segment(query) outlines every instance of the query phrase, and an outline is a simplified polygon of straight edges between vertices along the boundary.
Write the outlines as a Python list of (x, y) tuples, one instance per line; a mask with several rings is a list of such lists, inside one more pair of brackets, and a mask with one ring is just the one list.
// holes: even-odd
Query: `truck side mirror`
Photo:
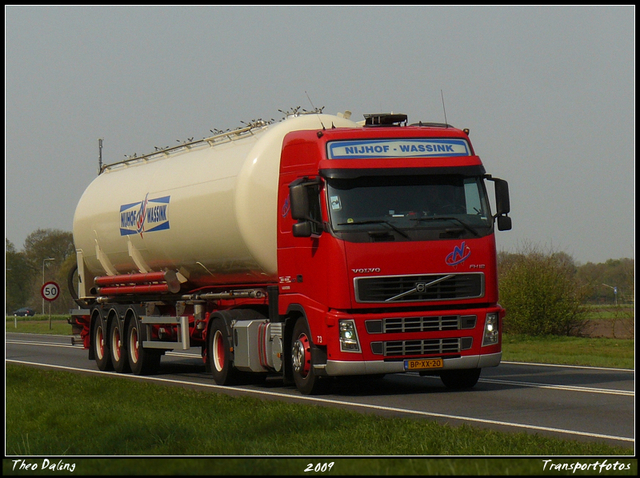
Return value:
[(492, 178), (495, 186), (496, 208), (497, 209), (496, 214), (498, 230), (502, 231), (505, 230), (510, 230), (512, 227), (512, 223), (511, 218), (507, 215), (510, 211), (510, 203), (508, 185), (507, 181), (497, 178)]
[(291, 215), (294, 220), (306, 220), (309, 214), (308, 194), (306, 186), (302, 183), (296, 184), (292, 183), (289, 187), (290, 191), (290, 199)]
[(308, 221), (299, 222), (292, 225), (292, 233), (294, 237), (312, 237), (312, 223)]
[(293, 237), (304, 237), (321, 236), (323, 229), (322, 219), (318, 194), (320, 184), (319, 180), (311, 180), (304, 178), (292, 182), (289, 187), (290, 193), (290, 207), (292, 218), (298, 221), (292, 228)]
[(508, 185), (507, 181), (500, 179), (496, 178), (492, 180), (494, 180), (495, 184), (496, 206), (498, 215), (508, 214), (510, 211), (510, 205)]
[(505, 215), (501, 215), (497, 217), (497, 223), (498, 229), (499, 231), (510, 230), (512, 229), (512, 222), (510, 217)]

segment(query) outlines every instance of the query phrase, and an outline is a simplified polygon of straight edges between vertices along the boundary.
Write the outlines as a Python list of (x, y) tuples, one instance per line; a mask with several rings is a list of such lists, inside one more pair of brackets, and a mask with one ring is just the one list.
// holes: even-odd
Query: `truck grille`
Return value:
[(484, 293), (484, 273), (467, 273), (465, 274), (436, 274), (355, 278), (354, 283), (356, 300), (360, 303), (380, 303), (430, 301), (443, 300), (458, 300), (482, 297)]
[(473, 340), (470, 336), (462, 338), (450, 338), (438, 339), (416, 340), (377, 342), (372, 342), (371, 347), (372, 353), (386, 357), (418, 356), (427, 355), (431, 355), (454, 354), (471, 348)]
[(409, 317), (387, 318), (376, 320), (366, 320), (365, 325), (366, 329), (369, 334), (387, 333), (400, 333), (423, 332), (470, 329), (474, 329), (478, 318), (474, 315), (447, 315), (445, 316)]

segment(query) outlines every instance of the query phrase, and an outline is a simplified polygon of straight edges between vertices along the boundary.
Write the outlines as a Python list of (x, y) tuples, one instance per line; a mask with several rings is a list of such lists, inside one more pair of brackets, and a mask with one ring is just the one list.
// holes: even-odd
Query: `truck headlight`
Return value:
[(499, 341), (499, 317), (498, 313), (491, 313), (486, 315), (483, 339), (482, 346), (487, 346), (497, 344)]
[(341, 351), (350, 352), (360, 352), (360, 348), (355, 324), (354, 320), (339, 320), (339, 324), (340, 344)]

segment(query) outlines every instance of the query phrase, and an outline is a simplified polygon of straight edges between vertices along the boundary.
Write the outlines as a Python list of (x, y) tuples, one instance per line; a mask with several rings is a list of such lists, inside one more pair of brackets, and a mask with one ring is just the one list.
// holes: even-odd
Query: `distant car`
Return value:
[(34, 309), (28, 307), (24, 307), (17, 310), (12, 313), (13, 316), (34, 316), (36, 312)]

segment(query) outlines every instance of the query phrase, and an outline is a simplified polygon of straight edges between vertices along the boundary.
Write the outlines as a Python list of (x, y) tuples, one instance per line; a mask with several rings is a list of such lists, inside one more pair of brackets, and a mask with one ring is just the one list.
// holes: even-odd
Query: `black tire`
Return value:
[(106, 324), (102, 317), (96, 315), (92, 330), (91, 343), (95, 353), (95, 360), (99, 370), (102, 371), (112, 371), (114, 368), (111, 360), (111, 356), (109, 348), (108, 333), (106, 328)]
[(305, 318), (301, 316), (294, 325), (291, 343), (291, 361), (293, 377), (296, 386), (301, 393), (310, 395), (323, 393), (327, 390), (328, 382), (324, 377), (320, 377), (314, 372), (313, 354), (312, 352), (315, 347), (312, 341), (310, 331)]
[(112, 364), (115, 371), (119, 373), (126, 373), (131, 371), (129, 364), (128, 356), (125, 344), (125, 335), (122, 331), (117, 317), (113, 317), (110, 324), (109, 331), (109, 347)]
[(440, 377), (445, 386), (450, 389), (460, 390), (473, 388), (478, 381), (482, 369), (478, 369), (460, 370), (455, 370), (445, 371), (440, 374)]
[(157, 373), (160, 364), (161, 356), (161, 352), (153, 349), (145, 349), (142, 345), (146, 337), (138, 319), (135, 316), (130, 318), (127, 330), (126, 340), (127, 344), (128, 359), (131, 370), (135, 375), (148, 375)]
[(214, 382), (218, 385), (232, 385), (237, 383), (240, 376), (238, 370), (234, 368), (233, 364), (230, 340), (224, 318), (218, 317), (212, 321), (208, 335), (208, 360)]

